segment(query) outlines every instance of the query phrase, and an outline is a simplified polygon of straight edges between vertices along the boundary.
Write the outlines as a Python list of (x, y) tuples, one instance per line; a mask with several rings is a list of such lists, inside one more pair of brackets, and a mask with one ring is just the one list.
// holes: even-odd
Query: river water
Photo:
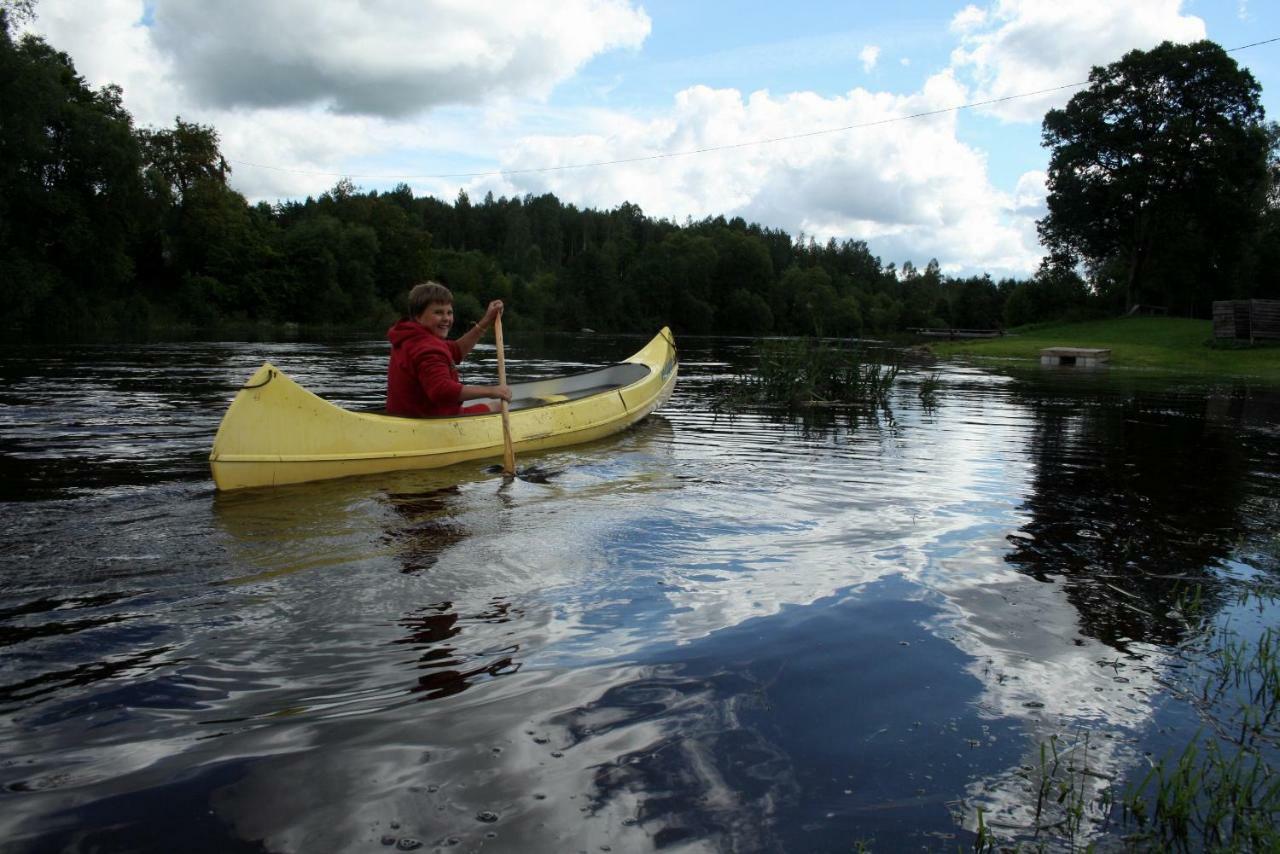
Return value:
[[(268, 359), (321, 396), (350, 407), (377, 406), (383, 392), (386, 344), (376, 341), (9, 347), (0, 350), (0, 843), (6, 851), (654, 851), (954, 850), (973, 845), (976, 816), (1016, 838), (1034, 824), (1028, 772), (1045, 743), (1083, 745), (1096, 780), (1132, 780), (1197, 730), (1196, 709), (1171, 690), (1194, 632), (1177, 607), (1189, 584), (1202, 593), (1212, 619), (1258, 628), (1276, 623), (1273, 608), (1239, 605), (1228, 592), (1241, 579), (1280, 574), (1280, 394), (1244, 383), (1140, 373), (906, 361), (887, 407), (796, 415), (711, 410), (724, 383), (752, 367), (751, 341), (682, 340), (681, 379), (668, 407), (615, 438), (519, 460), (549, 476), (506, 481), (481, 464), (225, 494), (214, 492), (206, 457), (223, 408), (254, 367)], [(508, 370), (514, 381), (591, 367), (629, 355), (641, 339), (510, 336)], [(482, 348), (463, 376), (492, 381), (494, 351)], [(1103, 842), (1118, 831), (1101, 824), (1082, 832)]]

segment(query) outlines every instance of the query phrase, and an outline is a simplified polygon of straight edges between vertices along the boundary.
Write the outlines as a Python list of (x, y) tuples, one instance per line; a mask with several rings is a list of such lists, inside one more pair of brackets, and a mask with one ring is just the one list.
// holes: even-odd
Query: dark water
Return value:
[[(1160, 375), (907, 364), (886, 410), (819, 412), (804, 420), (750, 412), (713, 415), (707, 405), (724, 380), (750, 364), (750, 342), (683, 342), (681, 378), (672, 404), (625, 435), (524, 460), (552, 476), (506, 482), (478, 464), (219, 496), (207, 476), (207, 449), (232, 389), (268, 358), (318, 393), (347, 406), (377, 405), (383, 389), (384, 347), (377, 342), (157, 345), (0, 350), (0, 843), (6, 851), (378, 851), (391, 847), (475, 851), (846, 851), (861, 841), (881, 850), (971, 848), (977, 808), (999, 827), (1029, 826), (1027, 767), (1048, 737), (1085, 738), (1098, 779), (1136, 776), (1198, 728), (1195, 712), (1170, 693), (1191, 630), (1173, 608), (1181, 588), (1198, 581), (1214, 618), (1255, 627), (1276, 623), (1271, 609), (1238, 606), (1228, 593), (1233, 580), (1280, 572), (1280, 395), (1268, 389)], [(515, 336), (508, 365), (515, 380), (592, 366), (628, 355), (640, 340), (553, 338), (525, 345)], [(473, 377), (494, 374), (483, 353)]]

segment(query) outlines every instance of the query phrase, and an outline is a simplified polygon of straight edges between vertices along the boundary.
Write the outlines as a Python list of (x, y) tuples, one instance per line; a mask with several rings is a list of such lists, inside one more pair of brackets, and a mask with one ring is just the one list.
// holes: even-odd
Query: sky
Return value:
[(90, 86), (118, 83), (138, 127), (171, 127), (178, 116), (217, 129), (233, 187), (253, 202), (317, 197), (345, 177), (364, 190), (388, 190), (399, 184), (452, 202), (463, 189), (473, 199), (551, 192), (568, 203), (601, 209), (637, 203), (647, 215), (679, 222), (723, 214), (820, 240), (862, 239), (884, 264), (937, 260), (948, 275), (1030, 276), (1043, 256), (1034, 224), (1044, 213), (1047, 152), (1039, 143), (1044, 111), (1064, 105), (1095, 66), (1165, 41), (1215, 40), (1260, 81), (1269, 119), (1280, 120), (1280, 42), (1244, 47), (1280, 36), (1280, 3), (1251, 0), (1039, 0), (745, 3), (678, 0), (371, 0), (323, 4), (308, 0), (37, 0), (30, 29), (70, 56)]

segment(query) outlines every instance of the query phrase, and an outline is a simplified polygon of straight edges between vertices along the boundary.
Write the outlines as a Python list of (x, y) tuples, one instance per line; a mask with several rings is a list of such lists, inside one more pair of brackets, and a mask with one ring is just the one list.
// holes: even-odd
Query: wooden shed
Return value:
[(1234, 300), (1230, 301), (1214, 301), (1213, 306), (1213, 326), (1215, 338), (1235, 339), (1252, 341), (1256, 339), (1280, 339), (1280, 300)]

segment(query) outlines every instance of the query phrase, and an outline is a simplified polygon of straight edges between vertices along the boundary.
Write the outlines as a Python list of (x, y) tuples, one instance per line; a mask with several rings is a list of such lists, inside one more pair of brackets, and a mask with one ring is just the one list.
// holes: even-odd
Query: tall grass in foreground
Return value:
[[(1266, 626), (1254, 639), (1242, 638), (1227, 625), (1210, 629), (1193, 669), (1198, 672), (1200, 684), (1174, 691), (1196, 707), (1205, 725), (1173, 760), (1157, 760), (1145, 777), (1123, 796), (1123, 821), (1137, 832), (1129, 838), (1163, 850), (1280, 851), (1280, 678), (1280, 630)], [(1241, 599), (1276, 602), (1277, 591), (1271, 583), (1253, 586)], [(1200, 599), (1185, 596), (1179, 610), (1194, 616)]]
[[(1211, 625), (1184, 653), (1188, 660), (1185, 676), (1166, 688), (1196, 709), (1203, 724), (1178, 752), (1152, 761), (1147, 773), (1123, 786), (1090, 765), (1088, 733), (1069, 742), (1056, 734), (1040, 746), (1039, 764), (1026, 766), (1028, 813), (1034, 816), (1027, 827), (995, 827), (978, 808), (974, 821), (974, 852), (1090, 850), (1263, 852), (1280, 850), (1280, 660), (1280, 629), (1266, 627), (1254, 638), (1243, 638), (1228, 625)], [(1240, 603), (1274, 607), (1280, 594), (1273, 581), (1246, 586), (1240, 595)], [(1190, 628), (1203, 622), (1197, 588), (1175, 607)]]
[(750, 405), (795, 409), (811, 407), (869, 404), (885, 406), (899, 370), (897, 363), (868, 360), (862, 347), (843, 347), (814, 340), (798, 339), (766, 340), (759, 345), (757, 369), (743, 378), (722, 395), (718, 403), (721, 408)]

